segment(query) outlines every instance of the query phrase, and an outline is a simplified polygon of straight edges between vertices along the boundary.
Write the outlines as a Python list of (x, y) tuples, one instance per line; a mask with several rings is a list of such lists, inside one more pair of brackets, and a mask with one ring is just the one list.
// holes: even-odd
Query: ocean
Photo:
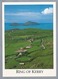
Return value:
[(30, 25), (26, 26), (22, 24), (23, 25), (15, 26), (11, 26), (11, 23), (5, 23), (5, 28), (4, 26), (5, 30), (5, 31), (13, 29), (23, 29), (30, 28), (34, 28), (46, 30), (53, 30), (53, 23), (42, 23), (35, 25)]

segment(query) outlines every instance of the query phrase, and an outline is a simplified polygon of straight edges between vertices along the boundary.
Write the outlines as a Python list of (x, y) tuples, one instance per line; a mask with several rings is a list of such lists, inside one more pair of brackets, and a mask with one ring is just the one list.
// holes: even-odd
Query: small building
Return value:
[(24, 65), (26, 63), (19, 63), (20, 65)]
[(18, 56), (20, 56), (27, 52), (28, 51), (24, 48), (21, 48), (15, 52), (19, 53), (18, 54)]
[(26, 50), (27, 49), (31, 48), (31, 46), (26, 46)]
[(27, 40), (31, 43), (35, 40), (32, 39)]

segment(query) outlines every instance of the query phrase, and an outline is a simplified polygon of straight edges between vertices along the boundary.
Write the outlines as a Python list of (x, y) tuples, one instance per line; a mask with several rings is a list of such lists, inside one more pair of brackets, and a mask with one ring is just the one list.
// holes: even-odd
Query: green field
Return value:
[[(53, 67), (53, 31), (52, 30), (48, 30), (34, 29), (22, 29), (24, 30), (16, 29), (12, 29), (14, 30), (5, 31), (5, 68), (8, 69), (52, 69)], [(24, 48), (27, 50), (23, 55), (19, 56), (18, 57), (18, 53), (16, 51), (20, 49), (20, 48)], [(44, 43), (45, 48), (44, 50), (41, 46), (41, 42), (42, 38)], [(34, 39), (32, 43), (32, 45), (28, 40), (30, 39)], [(31, 44), (31, 48), (27, 49), (26, 48), (26, 46), (30, 46)], [(24, 63), (25, 64), (20, 64), (20, 63)]]

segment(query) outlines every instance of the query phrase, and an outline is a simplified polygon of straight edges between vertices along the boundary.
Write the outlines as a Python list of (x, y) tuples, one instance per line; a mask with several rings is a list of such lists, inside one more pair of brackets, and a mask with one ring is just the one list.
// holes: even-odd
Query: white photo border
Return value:
[[(56, 2), (2, 2), (2, 61), (3, 73), (3, 77), (55, 77), (56, 75)], [(44, 4), (49, 5), (51, 5), (52, 3), (53, 7), (53, 53), (54, 51), (53, 56), (53, 69), (5, 69), (5, 44), (4, 40), (5, 42), (4, 29), (4, 5), (37, 5), (35, 4), (43, 5), (41, 4), (46, 5)], [(32, 71), (36, 71), (37, 72), (38, 70), (38, 73), (32, 73)], [(17, 74), (17, 72), (18, 72), (18, 73)], [(21, 72), (23, 73), (20, 73)]]

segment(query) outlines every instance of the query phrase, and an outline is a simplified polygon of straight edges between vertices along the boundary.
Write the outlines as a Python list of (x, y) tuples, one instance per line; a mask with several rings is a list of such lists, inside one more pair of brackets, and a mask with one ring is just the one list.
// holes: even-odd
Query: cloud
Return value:
[(45, 14), (49, 14), (53, 13), (53, 8), (50, 7), (45, 9), (40, 13)]
[(14, 13), (5, 13), (5, 15), (10, 16), (41, 16), (43, 13), (44, 15), (53, 13), (53, 8), (51, 7), (47, 8), (46, 8), (41, 12), (25, 12), (27, 11), (23, 12), (25, 11)]
[(38, 12), (19, 12), (17, 13), (7, 13), (4, 15), (13, 16), (37, 16), (41, 14)]

